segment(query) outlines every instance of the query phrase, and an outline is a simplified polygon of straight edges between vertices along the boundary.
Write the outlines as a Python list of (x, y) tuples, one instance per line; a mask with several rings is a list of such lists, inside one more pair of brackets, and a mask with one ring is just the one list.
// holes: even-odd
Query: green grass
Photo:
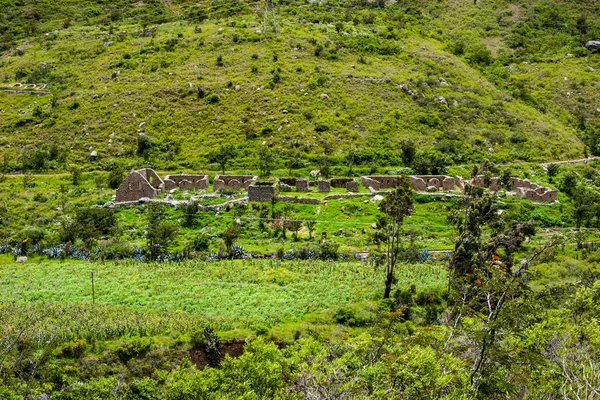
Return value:
[[(1, 57), (1, 85), (19, 80), (47, 82), (57, 103), (50, 105), (51, 97), (1, 95), (0, 152), (7, 157), (7, 169), (22, 169), (22, 153), (42, 143), (55, 143), (65, 151), (68, 163), (93, 167), (88, 158), (90, 146), (101, 154), (97, 164), (108, 169), (115, 161), (134, 168), (145, 163), (135, 152), (138, 129), (155, 138), (156, 150), (146, 163), (169, 170), (215, 168), (207, 162), (206, 153), (223, 143), (236, 143), (242, 150), (233, 168), (256, 168), (256, 150), (264, 142), (281, 154), (280, 168), (299, 151), (301, 168), (316, 168), (325, 143), (333, 145), (333, 164), (343, 165), (342, 156), (353, 148), (377, 155), (391, 156), (397, 164), (400, 142), (410, 137), (422, 148), (438, 148), (456, 163), (487, 158), (502, 162), (517, 160), (546, 160), (582, 156), (585, 132), (596, 127), (598, 118), (591, 108), (597, 93), (594, 71), (599, 56), (582, 50), (581, 41), (599, 30), (594, 6), (562, 1), (556, 5), (558, 25), (546, 21), (549, 12), (541, 0), (527, 0), (512, 19), (508, 1), (498, 0), (474, 4), (467, 2), (405, 2), (380, 9), (329, 1), (321, 5), (280, 5), (279, 35), (256, 33), (262, 26), (262, 18), (248, 8), (231, 18), (218, 19), (214, 14), (196, 30), (196, 24), (172, 20), (187, 14), (187, 1), (170, 8), (160, 4), (143, 5), (156, 10), (157, 31), (154, 37), (137, 37), (139, 14), (123, 2), (114, 5), (130, 18), (111, 22), (115, 32), (125, 30), (133, 34), (120, 37), (107, 37), (108, 25), (98, 24), (100, 17), (76, 15), (73, 26), (50, 35), (29, 37), (22, 56)], [(482, 64), (473, 59), (471, 51), (478, 44), (500, 49), (488, 63)], [(48, 27), (61, 22), (60, 6), (69, 11), (72, 4), (62, 3), (48, 15)], [(578, 15), (588, 15), (588, 34), (581, 36), (573, 27)], [(219, 95), (220, 101), (213, 105), (197, 95), (197, 88)], [(516, 48), (507, 44), (518, 35), (525, 44)], [(48, 160), (46, 167), (65, 168), (65, 163)], [(412, 97), (398, 87), (403, 84), (419, 94)], [(374, 14), (374, 23), (360, 22), (369, 12)], [(344, 22), (339, 33), (332, 24), (336, 21)], [(280, 82), (273, 83), (274, 71), (279, 69)], [(224, 66), (216, 66), (217, 56), (222, 55)], [(466, 47), (462, 53), (455, 48), (463, 41)], [(448, 107), (439, 102), (440, 95), (448, 101)], [(442, 76), (449, 85), (436, 84)], [(323, 46), (322, 55), (314, 53), (318, 46)]]
[[(245, 327), (244, 321), (261, 321), (270, 325), (300, 319), (308, 314), (373, 299), (380, 297), (383, 289), (383, 270), (374, 271), (371, 265), (354, 262), (323, 262), (315, 261), (297, 262), (256, 261), (249, 260), (212, 263), (194, 261), (172, 264), (63, 262), (34, 260), (25, 264), (5, 263), (0, 267), (0, 303), (35, 304), (60, 304), (70, 306), (92, 305), (91, 271), (95, 272), (95, 305), (156, 312), (182, 312), (210, 319), (240, 320), (240, 327)], [(432, 264), (399, 265), (398, 274), (398, 287), (408, 287), (412, 284), (422, 287), (431, 287), (444, 283), (446, 275), (443, 266)]]

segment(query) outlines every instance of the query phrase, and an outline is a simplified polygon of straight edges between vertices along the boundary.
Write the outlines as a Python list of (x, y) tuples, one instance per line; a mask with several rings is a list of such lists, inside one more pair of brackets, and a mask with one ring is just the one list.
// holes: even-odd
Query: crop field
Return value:
[[(190, 261), (182, 263), (99, 263), (42, 261), (25, 265), (8, 262), (4, 257), (0, 271), (0, 302), (82, 305), (92, 303), (91, 273), (94, 272), (95, 304), (102, 306), (121, 306), (139, 310), (184, 312), (209, 318), (214, 317), (260, 321), (270, 324), (297, 319), (311, 313), (375, 299), (382, 290), (383, 272), (366, 263), (352, 262), (241, 260), (226, 262), (211, 262)], [(445, 283), (446, 273), (443, 266), (427, 263), (407, 265), (398, 269), (398, 283), (400, 287), (408, 287), (412, 284), (422, 287), (433, 287)]]

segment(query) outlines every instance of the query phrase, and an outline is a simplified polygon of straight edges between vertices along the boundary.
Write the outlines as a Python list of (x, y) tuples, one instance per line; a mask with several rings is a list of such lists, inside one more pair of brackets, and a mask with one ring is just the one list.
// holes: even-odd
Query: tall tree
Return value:
[[(457, 227), (459, 233), (449, 265), (449, 300), (453, 307), (451, 313), (451, 333), (446, 346), (459, 331), (469, 343), (465, 352), (472, 360), (470, 380), (472, 385), (479, 390), (484, 387), (490, 390), (497, 366), (502, 362), (511, 362), (506, 350), (500, 343), (522, 328), (529, 290), (525, 276), (528, 268), (534, 260), (555, 244), (552, 240), (544, 247), (518, 262), (514, 260), (516, 252), (522, 250), (527, 238), (535, 234), (533, 222), (507, 222), (503, 220), (497, 206), (495, 197), (485, 192), (482, 188), (466, 185), (463, 206), (452, 215), (451, 220)], [(468, 319), (470, 323), (462, 323)]]
[(233, 145), (221, 145), (218, 151), (214, 151), (208, 154), (208, 161), (218, 163), (221, 168), (223, 174), (225, 174), (226, 167), (231, 161), (237, 157), (237, 148)]
[(412, 188), (408, 176), (402, 176), (399, 180), (396, 190), (390, 193), (380, 204), (379, 208), (386, 216), (382, 225), (385, 234), (386, 256), (386, 272), (384, 298), (389, 298), (390, 296), (396, 266), (400, 248), (401, 227), (406, 216), (410, 215), (413, 209)]

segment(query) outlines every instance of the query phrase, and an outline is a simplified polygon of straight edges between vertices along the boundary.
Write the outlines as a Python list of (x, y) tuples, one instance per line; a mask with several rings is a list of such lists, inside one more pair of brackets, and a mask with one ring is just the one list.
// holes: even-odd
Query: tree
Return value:
[(290, 222), (290, 227), (291, 229), (294, 233), (294, 241), (297, 241), (298, 239), (298, 233), (301, 228), (302, 228), (303, 224), (301, 220), (295, 219)]
[(572, 195), (574, 207), (573, 211), (576, 224), (576, 227), (579, 228), (591, 220), (595, 214), (598, 200), (598, 195), (590, 190), (584, 184), (579, 184), (573, 191)]
[[(446, 344), (446, 348), (450, 343), (452, 338), (462, 329), (464, 336), (462, 340), (469, 340), (468, 349), (463, 349), (472, 359), (470, 382), (478, 390), (494, 391), (494, 379), (499, 364), (515, 362), (507, 354), (507, 347), (500, 345), (503, 339), (510, 338), (512, 333), (523, 329), (524, 314), (531, 303), (526, 299), (529, 290), (525, 277), (528, 268), (534, 260), (555, 244), (552, 240), (543, 248), (516, 263), (514, 259), (517, 252), (521, 250), (527, 238), (535, 234), (534, 222), (505, 222), (499, 214), (495, 197), (486, 192), (481, 188), (467, 185), (462, 206), (449, 218), (457, 227), (459, 233), (449, 265), (449, 298), (453, 307), (450, 314), (451, 333)], [(462, 324), (468, 317), (469, 323)]]
[(230, 252), (233, 245), (235, 241), (239, 236), (240, 231), (239, 226), (240, 225), (234, 224), (226, 228), (222, 235), (223, 240), (228, 253)]
[(549, 178), (549, 182), (552, 183), (553, 179), (558, 173), (559, 172), (560, 166), (559, 164), (548, 164), (547, 167), (547, 174)]
[(394, 278), (395, 269), (399, 253), (400, 229), (406, 216), (410, 215), (413, 209), (412, 188), (408, 176), (402, 176), (399, 180), (395, 191), (390, 193), (380, 204), (379, 208), (386, 216), (383, 228), (385, 233), (386, 255), (386, 272), (384, 298), (386, 299), (390, 297), (391, 289)]
[(426, 175), (426, 174), (437, 175), (444, 174), (446, 167), (449, 163), (449, 161), (445, 155), (438, 151), (433, 150), (429, 151), (421, 152), (417, 153), (414, 159), (413, 168), (417, 174)]
[(150, 252), (150, 258), (155, 260), (166, 252), (178, 234), (177, 228), (172, 224), (164, 220), (166, 216), (162, 204), (151, 204), (148, 209), (148, 223), (146, 231), (146, 240), (148, 248)]
[(415, 157), (416, 151), (416, 146), (414, 142), (414, 141), (407, 139), (403, 141), (401, 145), (402, 157), (403, 160), (406, 165), (411, 165), (413, 162)]
[(258, 154), (258, 163), (261, 176), (266, 177), (270, 176), (271, 172), (274, 168), (276, 159), (275, 154), (272, 150), (264, 146), (259, 149)]
[(309, 232), (309, 239), (312, 240), (312, 236), (316, 226), (316, 221), (314, 220), (309, 220), (305, 222), (305, 224)]
[(125, 175), (125, 171), (121, 168), (119, 167), (115, 167), (110, 171), (108, 179), (108, 184), (109, 188), (114, 189), (118, 189), (121, 184), (123, 180)]
[(234, 159), (237, 157), (238, 153), (236, 147), (233, 145), (221, 145), (218, 151), (214, 151), (208, 154), (208, 158), (209, 162), (217, 163), (221, 168), (223, 176), (226, 170), (227, 165)]
[(293, 204), (289, 203), (285, 203), (282, 209), (282, 228), (283, 240), (287, 239), (286, 235), (286, 231), (288, 227), (290, 218), (294, 212), (294, 208)]
[(563, 177), (561, 182), (559, 186), (560, 190), (570, 196), (573, 196), (575, 188), (577, 187), (579, 179), (577, 173), (573, 172), (567, 172)]
[(184, 214), (184, 225), (189, 227), (193, 225), (196, 216), (198, 212), (198, 202), (196, 201), (189, 201), (182, 206), (182, 210)]

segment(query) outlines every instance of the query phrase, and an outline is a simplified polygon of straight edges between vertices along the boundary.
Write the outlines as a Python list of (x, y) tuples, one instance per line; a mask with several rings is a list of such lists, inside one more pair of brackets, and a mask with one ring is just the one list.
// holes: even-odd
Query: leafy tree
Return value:
[(219, 150), (209, 153), (208, 158), (209, 162), (213, 162), (219, 164), (221, 168), (223, 174), (225, 174), (226, 167), (231, 161), (237, 157), (238, 153), (236, 147), (233, 145), (221, 145)]
[(580, 183), (573, 191), (572, 195), (574, 208), (573, 211), (577, 229), (589, 222), (595, 214), (596, 209), (598, 205), (599, 197), (596, 193), (593, 192), (584, 185)]
[(226, 248), (229, 253), (234, 243), (238, 238), (240, 233), (240, 229), (238, 224), (233, 224), (226, 228), (222, 235), (223, 240)]
[(196, 201), (190, 201), (185, 203), (182, 207), (182, 210), (184, 214), (184, 225), (189, 227), (193, 225), (194, 223), (195, 218), (199, 210), (198, 209), (198, 202)]
[(150, 258), (156, 260), (160, 256), (167, 252), (170, 246), (178, 234), (177, 228), (172, 224), (164, 220), (166, 216), (163, 205), (159, 204), (151, 204), (148, 209), (148, 224), (146, 230), (146, 238), (147, 246), (150, 252)]
[(109, 234), (116, 224), (116, 218), (113, 210), (99, 207), (86, 207), (77, 209), (75, 217), (76, 229), (76, 236), (85, 242), (88, 247), (92, 244), (94, 240), (103, 235)]
[(298, 233), (301, 228), (302, 228), (303, 224), (301, 220), (295, 219), (291, 221), (290, 222), (290, 227), (291, 229), (294, 233), (294, 240), (297, 241), (298, 239)]
[(548, 164), (547, 167), (547, 174), (549, 178), (550, 183), (552, 183), (553, 179), (558, 173), (560, 169), (560, 165), (558, 164)]
[(413, 140), (409, 139), (407, 139), (402, 142), (401, 146), (402, 158), (404, 162), (406, 165), (410, 165), (413, 163), (416, 153), (416, 146)]
[(459, 234), (449, 265), (449, 296), (453, 305), (450, 324), (453, 329), (446, 346), (458, 332), (463, 331), (464, 339), (472, 343), (465, 351), (471, 355), (471, 365), (470, 382), (479, 392), (492, 392), (500, 389), (495, 386), (496, 373), (499, 365), (514, 362), (506, 355), (506, 348), (501, 343), (503, 339), (510, 337), (511, 333), (521, 330), (523, 321), (522, 316), (530, 303), (526, 301), (529, 290), (525, 276), (531, 263), (553, 245), (552, 241), (542, 249), (519, 262), (515, 262), (516, 252), (521, 251), (526, 238), (535, 234), (533, 222), (505, 222), (499, 215), (495, 197), (480, 188), (466, 185), (462, 207), (449, 219), (456, 225)]
[(394, 274), (399, 253), (400, 245), (401, 227), (405, 217), (411, 214), (413, 209), (412, 188), (408, 176), (402, 176), (399, 180), (396, 190), (392, 192), (380, 203), (379, 210), (383, 212), (386, 216), (385, 221), (382, 227), (385, 235), (386, 255), (386, 269), (384, 299), (390, 298), (391, 289), (394, 278)]
[(108, 179), (108, 184), (109, 188), (114, 189), (118, 189), (121, 184), (122, 183), (125, 176), (125, 172), (122, 168), (118, 167), (115, 167), (110, 171)]
[(276, 158), (275, 154), (272, 150), (265, 146), (264, 146), (259, 149), (258, 154), (258, 164), (261, 176), (266, 177), (270, 176), (271, 172), (275, 166)]
[(305, 222), (305, 224), (309, 232), (309, 239), (311, 239), (312, 241), (313, 233), (315, 231), (316, 225), (316, 221), (314, 220), (309, 220)]
[(438, 151), (434, 150), (429, 150), (431, 151), (420, 152), (416, 154), (413, 164), (413, 168), (417, 174), (424, 175), (430, 174), (433, 175), (439, 175), (444, 173), (449, 161), (445, 155)]
[(71, 181), (73, 185), (78, 185), (81, 177), (81, 169), (78, 167), (75, 166), (70, 169), (71, 179)]
[(571, 197), (573, 196), (576, 187), (577, 187), (579, 180), (577, 173), (573, 172), (567, 172), (563, 177), (560, 183), (559, 187), (561, 191), (562, 191)]

